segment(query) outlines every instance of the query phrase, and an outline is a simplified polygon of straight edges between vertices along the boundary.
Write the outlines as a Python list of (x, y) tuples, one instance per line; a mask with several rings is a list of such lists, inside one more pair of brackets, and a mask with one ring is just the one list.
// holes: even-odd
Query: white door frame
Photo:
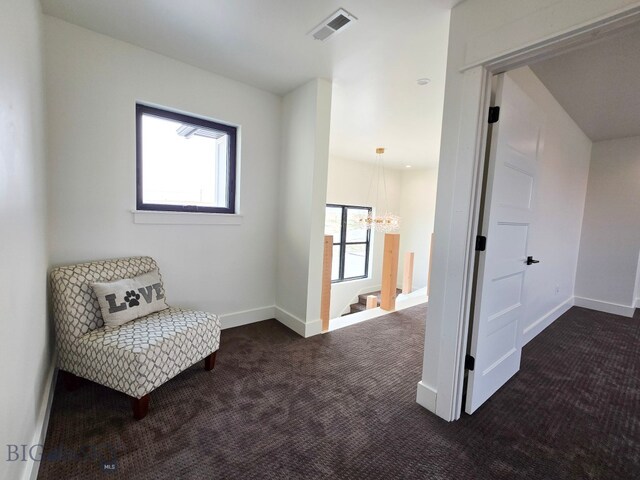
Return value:
[[(451, 232), (451, 239), (457, 243), (464, 242), (466, 255), (460, 259), (449, 258), (439, 271), (434, 271), (434, 283), (439, 281), (447, 285), (439, 314), (446, 318), (457, 317), (457, 321), (442, 331), (440, 337), (441, 345), (438, 357), (437, 388), (437, 400), (424, 396), (419, 383), (418, 392), (419, 402), (443, 418), (450, 421), (457, 420), (461, 415), (464, 374), (464, 359), (466, 354), (475, 256), (475, 238), (477, 234), (481, 191), (487, 135), (487, 119), (491, 96), (491, 77), (495, 74), (511, 70), (542, 59), (548, 58), (594, 41), (604, 35), (640, 24), (640, 6), (636, 5), (623, 11), (608, 15), (515, 50), (463, 67), (463, 89), (456, 159), (450, 159), (462, 168), (457, 168), (456, 175), (461, 185), (466, 185), (471, 190), (461, 189), (455, 195), (456, 212), (465, 215), (467, 228), (458, 232)], [(458, 272), (463, 271), (462, 281), (455, 286), (455, 279), (448, 279), (449, 271)]]

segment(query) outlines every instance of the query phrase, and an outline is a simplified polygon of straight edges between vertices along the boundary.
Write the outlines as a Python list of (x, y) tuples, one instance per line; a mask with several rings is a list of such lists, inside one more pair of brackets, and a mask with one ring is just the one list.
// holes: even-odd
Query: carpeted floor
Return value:
[[(207, 372), (198, 364), (152, 393), (149, 417), (139, 422), (133, 421), (126, 396), (89, 382), (72, 394), (57, 386), (39, 479), (121, 478), (126, 479), (458, 479), (640, 479), (640, 315), (633, 320), (574, 307), (524, 348), (521, 371), (473, 415), (449, 424), (415, 404), (416, 383), (420, 379), (426, 306), (419, 306), (324, 335), (304, 340), (273, 320), (224, 331), (215, 371)], [(115, 471), (105, 471), (101, 465), (112, 457)]]

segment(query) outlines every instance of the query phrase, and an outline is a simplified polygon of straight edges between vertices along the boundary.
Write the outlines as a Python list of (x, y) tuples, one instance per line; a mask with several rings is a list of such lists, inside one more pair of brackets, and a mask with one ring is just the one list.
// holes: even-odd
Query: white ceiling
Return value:
[[(279, 94), (284, 94), (316, 77), (332, 79), (334, 86), (330, 151), (333, 156), (364, 161), (373, 161), (375, 146), (386, 146), (385, 162), (389, 165), (422, 167), (438, 165), (448, 32), (449, 10), (458, 0), (251, 0), (41, 0), (45, 13), (201, 68)], [(353, 25), (324, 42), (315, 40), (306, 33), (341, 6), (359, 19)], [(416, 82), (421, 76), (432, 79), (428, 86), (418, 86)]]
[(561, 105), (592, 141), (599, 141), (640, 135), (640, 27), (629, 31), (625, 31), (584, 47), (532, 65), (531, 68)]

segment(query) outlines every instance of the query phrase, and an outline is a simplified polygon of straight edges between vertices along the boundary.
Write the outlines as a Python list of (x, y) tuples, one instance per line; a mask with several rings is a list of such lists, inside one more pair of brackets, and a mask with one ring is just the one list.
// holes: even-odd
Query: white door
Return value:
[(543, 115), (534, 103), (506, 73), (497, 77), (496, 103), (500, 108), (499, 121), (493, 125), (482, 220), (482, 235), (486, 236), (486, 251), (479, 252), (479, 257), (471, 333), (470, 353), (474, 360), (474, 369), (469, 371), (465, 412), (472, 413), (519, 370), (521, 353), (520, 327), (525, 301), (524, 282), (527, 269), (535, 268), (535, 264), (527, 265), (527, 257), (536, 254), (528, 251), (528, 239), (536, 181), (537, 164), (542, 144)]

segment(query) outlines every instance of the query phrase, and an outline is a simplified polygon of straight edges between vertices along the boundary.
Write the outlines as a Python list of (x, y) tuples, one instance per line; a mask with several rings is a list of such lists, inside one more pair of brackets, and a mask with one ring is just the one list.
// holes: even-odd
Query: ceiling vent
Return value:
[(181, 124), (181, 126), (177, 128), (176, 132), (178, 135), (188, 139), (195, 135), (208, 138), (217, 139), (221, 138), (227, 134), (222, 131), (215, 130), (207, 128), (202, 128), (195, 126), (187, 124)]
[(339, 9), (313, 29), (310, 33), (317, 40), (323, 41), (336, 33), (344, 30), (355, 21), (358, 19), (343, 9)]

